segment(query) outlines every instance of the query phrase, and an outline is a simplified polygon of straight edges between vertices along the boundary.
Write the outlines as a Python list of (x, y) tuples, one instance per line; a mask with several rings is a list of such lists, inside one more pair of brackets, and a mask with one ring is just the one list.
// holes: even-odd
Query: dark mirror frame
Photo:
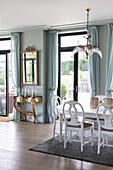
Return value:
[[(38, 85), (38, 51), (34, 49), (29, 46), (24, 50), (26, 51), (21, 51), (21, 83), (22, 87), (24, 85), (28, 86), (27, 85)], [(26, 76), (22, 74), (25, 74), (23, 66), (23, 60), (24, 54), (29, 53), (34, 53), (35, 51), (36, 55), (36, 82), (29, 83), (29, 84), (26, 82), (24, 83), (23, 77), (24, 77)], [(33, 75), (32, 74), (32, 76), (33, 76)], [(32, 79), (33, 79), (33, 78), (32, 77)]]

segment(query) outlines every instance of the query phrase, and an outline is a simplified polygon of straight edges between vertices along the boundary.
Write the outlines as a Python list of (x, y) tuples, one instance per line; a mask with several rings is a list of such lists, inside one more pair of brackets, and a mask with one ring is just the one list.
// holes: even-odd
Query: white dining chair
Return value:
[(51, 102), (52, 106), (53, 114), (54, 114), (53, 121), (54, 125), (53, 130), (53, 137), (55, 137), (55, 134), (58, 134), (58, 132), (56, 132), (56, 121), (59, 121), (59, 114), (57, 108), (57, 106), (61, 104), (61, 98), (58, 96), (54, 95), (52, 98)]
[[(96, 113), (98, 125), (98, 148), (97, 153), (100, 154), (100, 148), (103, 144), (103, 147), (108, 146), (109, 146), (113, 147), (113, 145), (108, 144), (108, 135), (113, 135), (113, 127), (112, 123), (113, 117), (113, 113), (112, 111), (113, 105), (107, 103), (103, 103), (99, 105), (98, 105)], [(102, 122), (100, 121), (99, 116), (99, 109), (101, 109), (101, 111), (103, 107), (103, 110), (102, 112), (104, 121)]]
[[(84, 122), (84, 116), (85, 118), (84, 111), (84, 110), (81, 104), (75, 101), (69, 101), (65, 103), (63, 107), (63, 113), (65, 121), (65, 127), (64, 144), (64, 149), (66, 149), (66, 145), (67, 141), (71, 141), (70, 142), (74, 139), (71, 138), (73, 138), (73, 134), (75, 135), (74, 131), (75, 133), (76, 131), (77, 136), (81, 137), (80, 138), (81, 146), (81, 152), (83, 152), (83, 145), (84, 145), (89, 142), (91, 142), (91, 145), (93, 145), (93, 125), (89, 123)], [(91, 132), (91, 140), (89, 141), (84, 142), (83, 139), (84, 135), (85, 137), (85, 132), (86, 130), (90, 130)], [(79, 122), (78, 111), (78, 106), (79, 108), (79, 112), (80, 110), (81, 108), (81, 119)], [(68, 122), (66, 118), (67, 114), (69, 114), (71, 119), (70, 118), (70, 122), (69, 120)], [(67, 110), (67, 106), (68, 104), (68, 108)], [(74, 141), (76, 141), (75, 139)]]

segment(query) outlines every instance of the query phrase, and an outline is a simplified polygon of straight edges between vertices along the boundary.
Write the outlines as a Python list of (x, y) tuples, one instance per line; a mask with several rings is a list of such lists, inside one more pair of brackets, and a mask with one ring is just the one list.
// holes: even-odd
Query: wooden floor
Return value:
[(90, 163), (83, 161), (76, 160), (52, 155), (42, 153), (30, 151), (28, 149), (52, 137), (52, 124), (41, 124), (26, 122), (16, 122), (10, 121), (12, 122), (0, 122), (0, 170), (109, 170), (113, 169), (113, 168), (110, 167), (97, 164)]

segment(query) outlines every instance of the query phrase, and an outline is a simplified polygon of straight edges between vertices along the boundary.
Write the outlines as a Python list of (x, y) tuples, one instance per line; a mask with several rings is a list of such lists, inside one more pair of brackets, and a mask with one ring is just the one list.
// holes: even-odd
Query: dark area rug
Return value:
[[(61, 143), (59, 143), (59, 139), (58, 136), (54, 138), (52, 138), (42, 143), (37, 145), (30, 149), (28, 150), (39, 152), (50, 154), (51, 154), (64, 157), (75, 159), (91, 162), (96, 163), (103, 164), (109, 166), (113, 166), (113, 148), (106, 146), (104, 149), (101, 145), (101, 151), (99, 155), (97, 153), (97, 134), (95, 134), (94, 137), (94, 144), (95, 145), (91, 146), (91, 143), (84, 145), (84, 148), (83, 153), (81, 153), (80, 148), (80, 143), (78, 142), (72, 141), (72, 143), (68, 143), (67, 141), (67, 147), (65, 150), (64, 147), (63, 139)], [(108, 143), (113, 144), (113, 137), (109, 136), (108, 137)], [(87, 132), (85, 140), (88, 140), (90, 138), (88, 133)]]

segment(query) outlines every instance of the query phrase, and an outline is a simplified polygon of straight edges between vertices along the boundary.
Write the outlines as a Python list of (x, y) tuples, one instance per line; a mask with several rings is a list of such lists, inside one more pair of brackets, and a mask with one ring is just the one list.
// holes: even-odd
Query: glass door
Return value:
[(7, 105), (8, 101), (7, 103), (8, 97), (8, 87), (7, 74), (8, 76), (7, 71), (8, 71), (7, 62), (7, 53), (5, 54), (1, 53), (3, 54), (0, 54), (0, 115), (7, 116), (8, 110), (8, 103)]
[(60, 96), (62, 100), (73, 100), (73, 95), (74, 93), (73, 94), (74, 87), (73, 89), (74, 79), (74, 57), (73, 57), (71, 52), (61, 52), (61, 83)]
[(69, 101), (70, 100), (74, 100), (78, 101), (84, 106), (86, 105), (87, 107), (90, 103), (90, 85), (89, 76), (88, 65), (88, 61), (83, 53), (84, 52), (75, 53), (77, 54), (73, 55), (73, 50), (76, 44), (77, 45), (82, 44), (82, 45), (86, 44), (86, 41), (83, 36), (87, 33), (85, 32), (78, 32), (80, 33), (75, 33), (59, 34), (58, 39), (58, 51), (59, 55), (58, 60), (59, 69), (58, 76), (58, 88), (57, 95), (60, 96), (62, 101), (64, 102), (65, 100)]
[(15, 94), (15, 90), (12, 79), (12, 71), (11, 71), (13, 66), (12, 66), (10, 50), (11, 50), (11, 38), (9, 37), (4, 37), (0, 38), (0, 116), (11, 116), (12, 118), (13, 106), (13, 97)]
[(86, 108), (88, 108), (90, 105), (90, 82), (89, 73), (88, 60), (87, 60), (85, 55), (81, 52), (79, 52), (78, 57), (78, 101)]

